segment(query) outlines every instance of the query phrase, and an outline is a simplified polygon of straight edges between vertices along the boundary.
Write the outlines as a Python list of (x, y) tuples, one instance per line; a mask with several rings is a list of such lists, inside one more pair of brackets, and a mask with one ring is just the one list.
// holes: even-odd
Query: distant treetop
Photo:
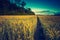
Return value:
[[(34, 12), (32, 12), (30, 8), (26, 9), (24, 8), (26, 4), (26, 2), (21, 0), (0, 0), (1, 1), (0, 4), (1, 2), (0, 6), (1, 4), (0, 15), (35, 15)], [(15, 2), (13, 3), (10, 2)]]

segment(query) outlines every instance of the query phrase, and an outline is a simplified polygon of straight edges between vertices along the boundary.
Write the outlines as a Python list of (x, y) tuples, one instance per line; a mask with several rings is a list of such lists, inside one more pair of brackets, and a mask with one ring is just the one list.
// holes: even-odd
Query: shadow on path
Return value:
[(45, 36), (43, 30), (43, 26), (42, 28), (41, 23), (38, 17), (37, 18), (37, 25), (36, 30), (34, 34), (34, 40), (45, 40)]

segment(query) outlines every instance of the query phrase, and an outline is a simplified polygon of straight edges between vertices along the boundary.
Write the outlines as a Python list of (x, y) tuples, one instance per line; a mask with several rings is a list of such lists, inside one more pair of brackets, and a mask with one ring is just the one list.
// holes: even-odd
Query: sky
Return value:
[(60, 0), (22, 0), (26, 2), (26, 4), (25, 8), (31, 8), (32, 11), (36, 13), (34, 14), (46, 15), (53, 15), (57, 12), (60, 12)]
[[(60, 0), (24, 0), (26, 3), (26, 8), (28, 8), (28, 7), (32, 9), (33, 12), (34, 10), (35, 14), (36, 14), (49, 15), (54, 15), (54, 12), (60, 12)], [(42, 13), (40, 12), (43, 11)]]

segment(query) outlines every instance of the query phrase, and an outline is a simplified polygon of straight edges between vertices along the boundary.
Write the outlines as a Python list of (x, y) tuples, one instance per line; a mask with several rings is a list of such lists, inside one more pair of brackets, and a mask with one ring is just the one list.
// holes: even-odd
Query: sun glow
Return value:
[(35, 14), (36, 15), (54, 15), (55, 11), (54, 10), (42, 9), (32, 9), (32, 10)]
[(41, 11), (45, 10), (43, 9), (42, 9), (36, 8), (36, 9), (32, 8), (32, 11), (36, 12)]
[(33, 12), (35, 12), (35, 14), (39, 14), (37, 13), (44, 10), (36, 9), (32, 9)]

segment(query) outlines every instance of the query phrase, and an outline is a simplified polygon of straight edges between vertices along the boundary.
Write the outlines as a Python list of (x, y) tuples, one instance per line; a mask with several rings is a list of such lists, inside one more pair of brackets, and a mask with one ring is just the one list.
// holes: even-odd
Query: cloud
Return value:
[(56, 12), (55, 15), (56, 16), (60, 16), (60, 12)]
[(46, 11), (37, 11), (36, 14), (39, 15), (37, 14), (42, 15), (55, 15), (56, 13), (56, 12), (48, 10), (44, 10)]

